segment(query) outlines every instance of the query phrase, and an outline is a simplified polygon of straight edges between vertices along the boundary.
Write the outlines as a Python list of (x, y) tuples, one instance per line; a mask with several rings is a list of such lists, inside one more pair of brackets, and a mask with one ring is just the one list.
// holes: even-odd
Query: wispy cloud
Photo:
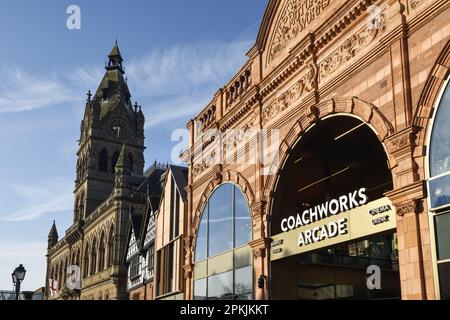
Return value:
[(182, 95), (162, 100), (156, 103), (154, 103), (146, 110), (146, 120), (145, 129), (153, 128), (167, 122), (172, 122), (179, 119), (185, 119), (185, 123), (189, 122), (189, 117), (196, 113), (213, 98), (207, 94), (200, 93), (198, 94), (192, 94)]
[(77, 88), (78, 89), (83, 87), (86, 92), (89, 89), (93, 91), (97, 88), (104, 74), (105, 69), (97, 67), (88, 67), (90, 68), (82, 67), (78, 67), (73, 72), (65, 74), (65, 77), (68, 81), (68, 86)]
[[(213, 41), (157, 48), (144, 55), (125, 61), (126, 72), (134, 99), (141, 101), (148, 119), (146, 128), (154, 127), (164, 123), (189, 116), (200, 110), (211, 99), (215, 90), (226, 82), (240, 67), (246, 60), (244, 53), (251, 45), (251, 41), (240, 39), (232, 42), (221, 42)], [(17, 67), (3, 67), (0, 82), (0, 113), (21, 112), (50, 107), (66, 103), (73, 103), (78, 105), (83, 99), (83, 91), (96, 89), (104, 73), (104, 69), (100, 67), (81, 66), (70, 73), (62, 73), (51, 78), (33, 75)], [(144, 104), (150, 102), (148, 106)]]
[(250, 47), (251, 42), (242, 40), (231, 42), (204, 42), (192, 44), (180, 45), (176, 45), (166, 48), (157, 48), (153, 50), (147, 55), (141, 58), (132, 60), (128, 66), (127, 71), (130, 82), (135, 89), (139, 90), (139, 94), (146, 96), (152, 96), (185, 95), (205, 88), (209, 89), (213, 86), (221, 85), (230, 76), (235, 72), (245, 60), (244, 51)]
[(52, 213), (66, 213), (72, 209), (73, 205), (73, 195), (72, 191), (73, 185), (68, 179), (56, 178), (40, 184), (15, 185), (11, 186), (12, 196), (20, 197), (22, 205), (14, 212), (7, 214), (0, 219), (6, 221), (21, 221), (34, 220), (45, 214)]
[(6, 67), (2, 68), (2, 76), (0, 79), (0, 113), (20, 112), (49, 107), (50, 106), (67, 102), (73, 100), (70, 90), (64, 86), (56, 79), (48, 79), (44, 77), (39, 77), (31, 74), (15, 66), (13, 67)]

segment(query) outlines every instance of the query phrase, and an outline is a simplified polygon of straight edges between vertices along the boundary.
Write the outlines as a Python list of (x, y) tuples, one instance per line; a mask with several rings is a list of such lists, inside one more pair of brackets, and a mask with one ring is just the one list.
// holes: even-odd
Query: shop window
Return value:
[(439, 275), (441, 299), (444, 300), (450, 300), (450, 262), (446, 262), (448, 263), (441, 263), (438, 265), (438, 269)]
[(195, 261), (208, 265), (212, 264), (217, 267), (217, 261), (231, 262), (229, 269), (217, 274), (213, 274), (194, 281), (194, 299), (198, 300), (233, 299), (253, 299), (253, 268), (251, 264), (251, 250), (246, 251), (246, 245), (251, 241), (252, 235), (250, 211), (243, 194), (238, 187), (230, 183), (226, 183), (217, 188), (206, 204), (198, 230), (197, 234), (195, 254)]
[(194, 300), (206, 300), (207, 298), (206, 291), (207, 293), (207, 279), (205, 278), (203, 279), (201, 279), (194, 282)]
[(252, 266), (238, 269), (235, 270), (235, 275), (234, 292), (238, 300), (248, 300), (252, 299), (253, 283), (253, 279)]
[(436, 238), (437, 250), (438, 260), (446, 260), (450, 259), (450, 212), (445, 212), (447, 213), (436, 215), (435, 218), (436, 234)]
[(225, 299), (225, 300), (233, 298), (233, 271), (228, 272), (212, 276), (208, 278), (208, 290), (207, 294), (209, 299)]

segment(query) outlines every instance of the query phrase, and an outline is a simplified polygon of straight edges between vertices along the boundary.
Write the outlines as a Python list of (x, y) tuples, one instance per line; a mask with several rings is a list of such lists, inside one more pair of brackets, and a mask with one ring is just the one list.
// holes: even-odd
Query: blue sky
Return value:
[[(77, 0), (73, 1), (55, 0), (36, 1), (0, 0), (0, 255), (0, 289), (12, 289), (11, 272), (21, 262), (28, 270), (22, 289), (33, 290), (44, 285), (47, 236), (52, 220), (56, 220), (60, 238), (72, 221), (73, 195), (77, 142), (87, 90), (95, 91), (104, 71), (103, 67), (117, 35), (125, 66), (132, 98), (140, 103), (146, 116), (146, 167), (155, 160), (170, 161), (171, 148), (177, 143), (171, 141), (171, 133), (178, 128), (185, 128), (187, 121), (210, 101), (215, 91), (227, 82), (246, 60), (245, 54), (254, 42), (268, 0), (155, 0), (145, 1)], [(81, 30), (70, 30), (66, 28), (67, 6), (77, 4), (81, 10)]]

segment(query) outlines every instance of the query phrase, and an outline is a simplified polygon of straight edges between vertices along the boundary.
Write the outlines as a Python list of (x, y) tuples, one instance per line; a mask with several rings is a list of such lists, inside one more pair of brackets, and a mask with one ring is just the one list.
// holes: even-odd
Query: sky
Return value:
[[(171, 150), (178, 142), (170, 139), (175, 129), (186, 128), (187, 122), (211, 100), (216, 90), (227, 83), (246, 60), (245, 54), (254, 44), (268, 0), (131, 0), (126, 2), (117, 0), (44, 0), (40, 1), (0, 0), (0, 290), (12, 290), (11, 272), (21, 263), (28, 270), (21, 289), (34, 290), (43, 286), (45, 279), (47, 236), (54, 219), (61, 238), (72, 222), (73, 198), (77, 144), (88, 89), (95, 92), (104, 73), (104, 65), (117, 37), (123, 58), (132, 99), (140, 104), (146, 117), (146, 167), (154, 161), (171, 162)], [(67, 29), (67, 21), (70, 16), (66, 11), (71, 4), (80, 7), (81, 29)]]

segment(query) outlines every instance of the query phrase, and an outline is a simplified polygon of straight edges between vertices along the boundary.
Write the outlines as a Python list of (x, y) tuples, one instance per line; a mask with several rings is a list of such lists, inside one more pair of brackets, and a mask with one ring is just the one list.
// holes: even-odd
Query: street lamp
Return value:
[(21, 283), (24, 279), (26, 272), (26, 271), (22, 264), (20, 264), (19, 267), (15, 268), (14, 272), (12, 274), (12, 280), (15, 286), (16, 300), (19, 300), (20, 286)]

